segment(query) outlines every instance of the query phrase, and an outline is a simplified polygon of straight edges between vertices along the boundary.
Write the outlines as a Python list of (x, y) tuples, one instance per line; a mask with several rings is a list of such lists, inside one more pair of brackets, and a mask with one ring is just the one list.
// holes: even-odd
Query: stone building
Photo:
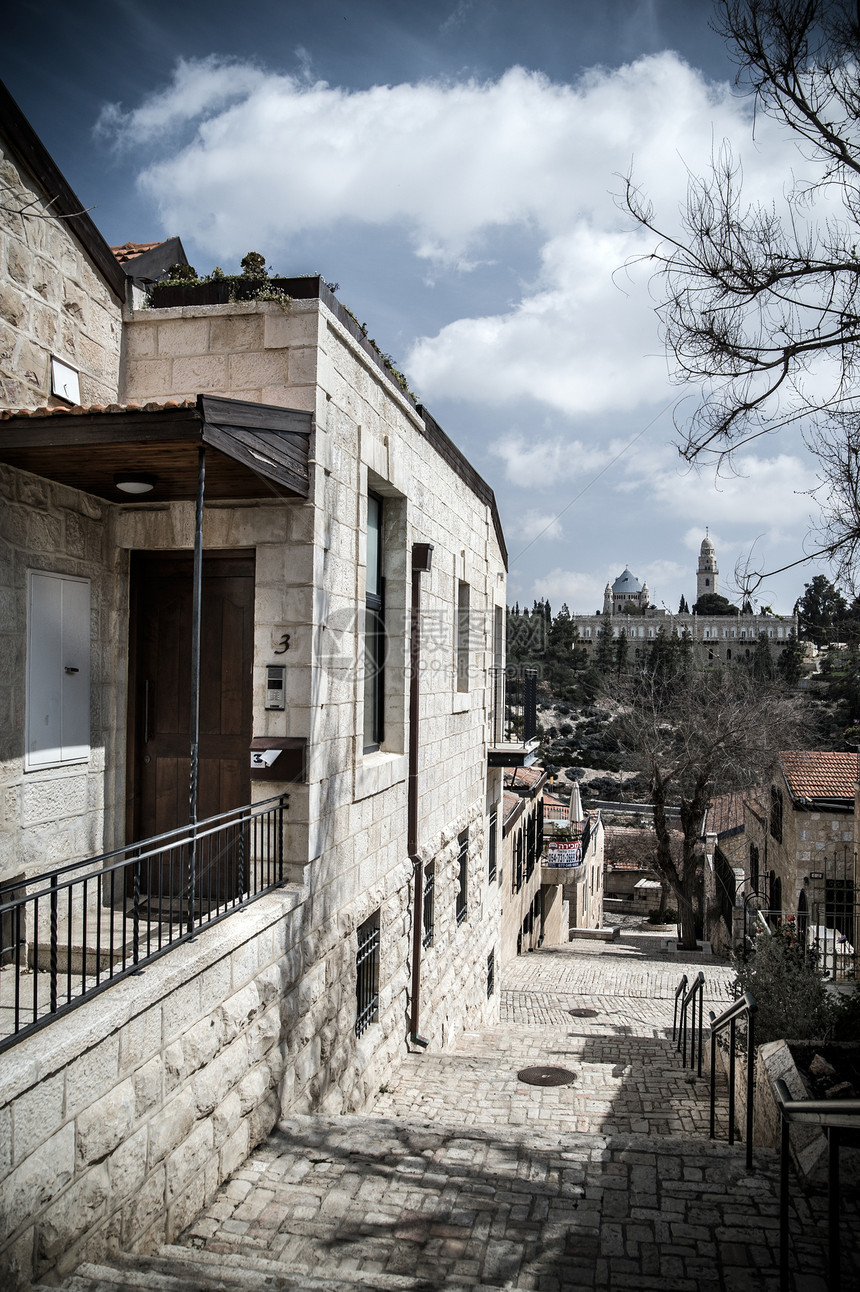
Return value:
[(849, 752), (795, 751), (780, 753), (777, 774), (760, 795), (746, 798), (744, 817), (745, 858), (749, 889), (759, 897), (755, 904), (778, 917), (794, 917), (805, 931), (808, 946), (817, 951), (829, 971), (837, 975), (853, 964), (857, 932), (857, 755)]
[(503, 664), (506, 551), (493, 493), (431, 417), (400, 388), (351, 317), (317, 276), (292, 280), (291, 300), (142, 309), (140, 296), (24, 118), (3, 91), (1, 177), (7, 192), (0, 228), (3, 328), (0, 430), (0, 580), (2, 651), (0, 678), (0, 915), (2, 919), (0, 1129), (1, 1267), (6, 1287), (115, 1248), (170, 1241), (286, 1110), (363, 1108), (408, 1047), (444, 1047), (462, 1030), (498, 1016), (494, 974), (502, 942), (500, 883), (488, 876), (502, 802), (502, 768), (488, 765), (497, 728), (489, 669)]
[[(628, 660), (633, 661), (645, 657), (650, 646), (661, 632), (676, 638), (689, 633), (697, 652), (697, 658), (706, 665), (751, 662), (760, 635), (765, 634), (774, 661), (778, 660), (790, 639), (797, 634), (797, 616), (745, 613), (734, 615), (700, 615), (692, 612), (674, 613), (653, 604), (647, 583), (642, 583), (626, 568), (615, 581), (606, 585), (602, 612), (591, 615), (573, 614), (573, 623), (578, 633), (577, 645), (583, 647), (590, 658), (595, 654), (601, 633), (608, 627), (614, 641), (624, 634), (628, 644)], [(713, 542), (707, 535), (701, 545), (696, 574), (697, 601), (707, 594), (719, 594), (719, 571)]]
[(502, 893), (501, 962), (505, 963), (515, 956), (543, 945), (564, 942), (568, 940), (567, 909), (560, 882), (547, 883), (544, 865), (544, 790), (549, 776), (542, 768), (526, 767), (505, 771), (504, 782), (502, 842), (498, 878)]

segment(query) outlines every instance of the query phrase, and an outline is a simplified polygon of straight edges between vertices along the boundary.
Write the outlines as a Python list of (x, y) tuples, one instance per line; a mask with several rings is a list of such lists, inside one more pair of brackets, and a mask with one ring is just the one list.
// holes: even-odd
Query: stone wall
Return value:
[[(419, 793), (419, 845), (424, 861), (436, 865), (436, 941), (424, 956), (421, 1031), (438, 1045), (498, 1008), (486, 995), (486, 960), (499, 942), (499, 894), (486, 883), (488, 685), (493, 609), (504, 604), (504, 569), (488, 509), (428, 441), (418, 412), (321, 302), (295, 301), (287, 312), (274, 303), (127, 312), (124, 396), (134, 401), (193, 395), (199, 390), (304, 409), (315, 413), (309, 503), (287, 504), (289, 535), (279, 546), (255, 520), (258, 580), (255, 675), (260, 681), (281, 633), (289, 632), (286, 712), (269, 714), (255, 691), (255, 734), (302, 736), (308, 741), (308, 786), (292, 797), (290, 854), (294, 877), (308, 882), (314, 924), (336, 916), (359, 923), (406, 883), (407, 674), (411, 544), (418, 541), (434, 544), (432, 571), (422, 576), (422, 652)], [(363, 617), (366, 583), (367, 496), (370, 489), (383, 499), (383, 573), (386, 581), (385, 735), (380, 750), (364, 754)], [(408, 1014), (409, 912), (381, 929), (399, 971), (386, 979), (380, 1006), (380, 1031), (404, 1037)], [(248, 522), (235, 508), (207, 509), (205, 545), (244, 545)], [(460, 582), (471, 589), (468, 686), (457, 688), (455, 603)], [(469, 829), (467, 919), (456, 924), (459, 836)], [(340, 1085), (323, 1095), (333, 1107), (341, 1097)]]
[(749, 844), (759, 849), (760, 892), (768, 894), (768, 874), (772, 869), (782, 884), (782, 909), (788, 914), (796, 914), (801, 893), (805, 893), (811, 923), (816, 909), (823, 918), (826, 896), (825, 877), (851, 877), (853, 866), (854, 814), (850, 812), (809, 811), (795, 808), (783, 781), (782, 837), (779, 841), (771, 835), (769, 817), (747, 805), (745, 824), (746, 851), (743, 863), (746, 873), (750, 871)]
[[(644, 658), (661, 631), (670, 636), (689, 633), (696, 648), (698, 661), (716, 666), (721, 663), (750, 663), (760, 634), (767, 636), (772, 658), (777, 661), (787, 645), (792, 634), (797, 635), (797, 616), (780, 616), (748, 615), (707, 617), (690, 614), (670, 614), (662, 610), (653, 610), (644, 615), (613, 614), (609, 621), (614, 639), (626, 633), (628, 648), (628, 662), (631, 666), (640, 656)], [(596, 652), (599, 642), (599, 634), (608, 622), (605, 615), (574, 615), (573, 622), (579, 633), (578, 643), (590, 656)]]
[[(5, 193), (0, 218), (0, 408), (28, 408), (48, 404), (51, 390), (50, 357), (54, 355), (79, 371), (82, 404), (111, 403), (117, 398), (120, 356), (121, 308), (63, 222), (49, 214), (50, 195), (42, 194), (0, 151), (0, 181)], [(27, 208), (24, 215), (12, 213)]]
[[(146, 968), (15, 1047), (0, 1060), (0, 1272), (12, 1285), (114, 1250), (149, 1249), (178, 1235), (284, 1112), (306, 1112), (323, 1104), (355, 1110), (365, 1107), (389, 1073), (402, 1038), (388, 1048), (375, 1037), (358, 1041), (362, 1060), (347, 1070), (355, 1019), (355, 921), (348, 916), (314, 928), (305, 890), (294, 887), (268, 894)], [(381, 900), (386, 926), (405, 918), (408, 886)], [(394, 944), (390, 938), (381, 958), (390, 973)], [(339, 1100), (326, 1099), (340, 1085)]]
[[(0, 1061), (0, 1197), (4, 1221), (0, 1250), (0, 1269), (13, 1285), (111, 1249), (151, 1246), (178, 1234), (275, 1122), (286, 1057), (306, 1028), (284, 1025), (315, 1014), (315, 1001), (298, 997), (303, 965), (301, 940), (292, 941), (298, 893), (270, 894), (227, 921), (201, 932), (194, 945), (186, 944), (15, 1047)], [(286, 1106), (301, 1106), (301, 1095), (307, 1096), (308, 1075), (300, 1092), (292, 1085)]]

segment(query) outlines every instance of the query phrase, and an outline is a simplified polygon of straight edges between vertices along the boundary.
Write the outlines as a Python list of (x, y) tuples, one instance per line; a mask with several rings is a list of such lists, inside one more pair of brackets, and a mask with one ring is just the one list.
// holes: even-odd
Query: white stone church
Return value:
[[(572, 614), (581, 644), (591, 656), (596, 649), (600, 632), (610, 619), (613, 640), (625, 633), (631, 659), (642, 657), (661, 631), (671, 636), (682, 636), (686, 631), (701, 649), (701, 656), (707, 664), (747, 662), (751, 659), (759, 636), (763, 633), (767, 636), (773, 656), (777, 659), (793, 634), (797, 634), (797, 616), (771, 614), (701, 615), (692, 611), (675, 613), (653, 605), (647, 583), (641, 583), (628, 567), (612, 582), (605, 585), (603, 610), (593, 615)], [(706, 535), (702, 542), (698, 561), (696, 603), (707, 594), (719, 594), (719, 573), (713, 541)]]

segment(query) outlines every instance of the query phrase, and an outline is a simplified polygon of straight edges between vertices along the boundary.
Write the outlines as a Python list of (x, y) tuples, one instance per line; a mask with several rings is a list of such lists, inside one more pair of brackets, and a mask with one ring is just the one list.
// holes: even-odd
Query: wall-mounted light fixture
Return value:
[(141, 495), (151, 492), (157, 484), (157, 476), (148, 474), (129, 472), (122, 472), (114, 475), (114, 483), (117, 489), (131, 495)]

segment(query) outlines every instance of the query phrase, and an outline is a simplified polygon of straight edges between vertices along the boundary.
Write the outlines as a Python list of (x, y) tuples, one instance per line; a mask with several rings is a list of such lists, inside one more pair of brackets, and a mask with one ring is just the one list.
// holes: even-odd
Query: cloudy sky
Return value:
[[(812, 465), (796, 439), (758, 440), (727, 479), (689, 472), (673, 446), (673, 417), (683, 421), (687, 405), (671, 381), (652, 309), (658, 286), (634, 260), (652, 246), (617, 204), (624, 176), (632, 170), (667, 227), (676, 225), (689, 174), (701, 172), (726, 137), (741, 161), (750, 198), (778, 199), (802, 159), (769, 122), (758, 120), (753, 139), (750, 104), (731, 89), (733, 69), (721, 40), (710, 31), (707, 0), (357, 0), (209, 0), (205, 7), (155, 0), (18, 0), (5, 25), (0, 74), (111, 244), (178, 234), (198, 272), (235, 269), (246, 250), (260, 250), (279, 274), (321, 272), (408, 376), (412, 387), (497, 492), (511, 557), (509, 601), (547, 597), (583, 613), (599, 608), (604, 584), (627, 565), (651, 587), (653, 601), (676, 610), (681, 593), (694, 600), (696, 556), (707, 525), (717, 546), (722, 591), (734, 597), (733, 571), (752, 551), (752, 566), (770, 570), (802, 556), (814, 507)], [(787, 613), (815, 566), (768, 579), (758, 597)]]

